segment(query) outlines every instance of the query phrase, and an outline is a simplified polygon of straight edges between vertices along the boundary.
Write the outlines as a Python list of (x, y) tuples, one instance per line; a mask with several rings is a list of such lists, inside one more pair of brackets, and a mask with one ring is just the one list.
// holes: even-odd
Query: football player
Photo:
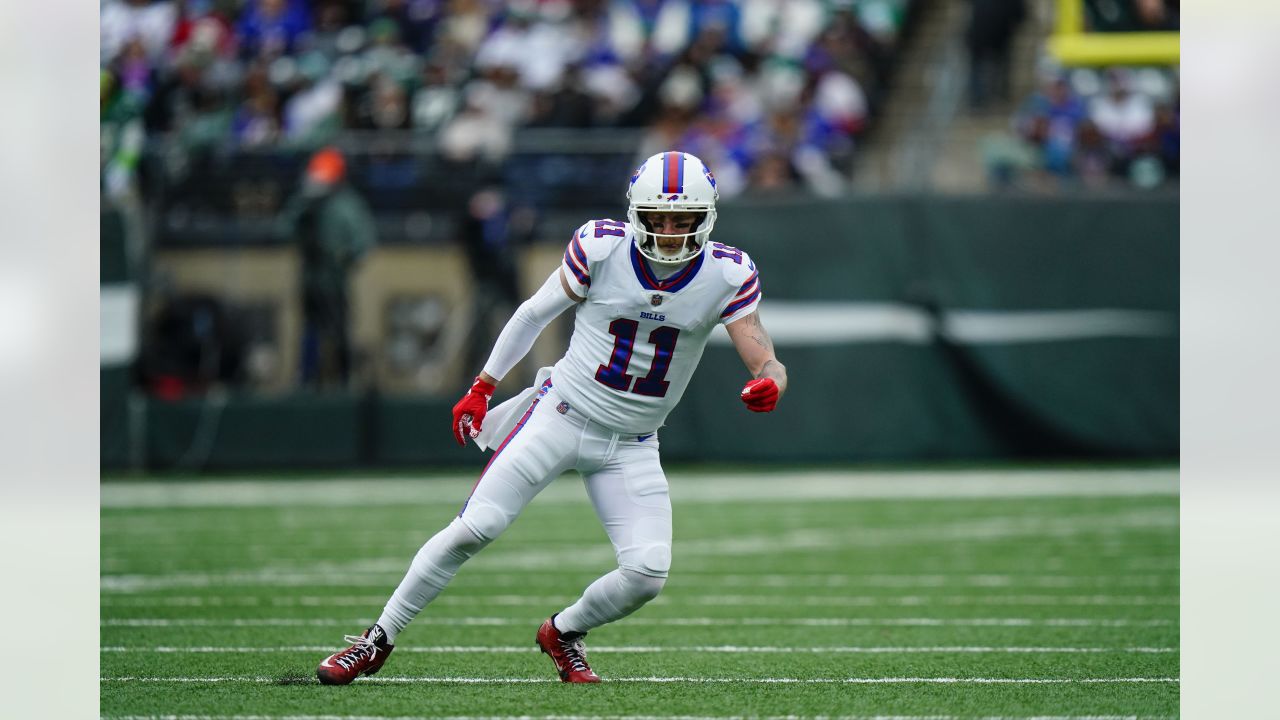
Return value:
[[(346, 636), (351, 646), (323, 660), (316, 673), (324, 684), (348, 684), (359, 675), (377, 673), (393, 649), (397, 635), (445, 588), (462, 564), (498, 537), (542, 489), (567, 470), (580, 471), (593, 506), (616, 551), (618, 567), (590, 584), (575, 603), (548, 618), (536, 632), (536, 644), (553, 660), (562, 682), (600, 682), (587, 663), (583, 640), (588, 631), (627, 616), (659, 594), (671, 565), (672, 523), (667, 481), (660, 463), (658, 430), (684, 392), (716, 323), (723, 325), (751, 375), (740, 398), (752, 412), (771, 412), (787, 387), (787, 375), (758, 316), (761, 288), (758, 269), (745, 251), (709, 240), (715, 224), (717, 192), (714, 176), (699, 158), (673, 150), (649, 157), (630, 179), (627, 221), (593, 220), (574, 231), (559, 267), (516, 312), (501, 332), (483, 370), (453, 410), (453, 434), (461, 445), (468, 439), (495, 451), (456, 518), (422, 546), (376, 623), (359, 636)], [(553, 367), (541, 370), (532, 388), (490, 410), (494, 390), (553, 319), (572, 306), (576, 321), (566, 354)]]

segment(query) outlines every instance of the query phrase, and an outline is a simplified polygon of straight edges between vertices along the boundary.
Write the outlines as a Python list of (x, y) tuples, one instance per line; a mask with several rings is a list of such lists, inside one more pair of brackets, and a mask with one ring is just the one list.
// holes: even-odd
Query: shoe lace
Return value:
[(343, 637), (346, 642), (352, 643), (352, 647), (337, 656), (334, 661), (344, 669), (349, 670), (358, 663), (366, 659), (371, 660), (376, 658), (379, 649), (375, 643), (364, 636), (347, 635)]
[(572, 671), (590, 671), (586, 661), (587, 654), (585, 649), (585, 645), (581, 636), (571, 637), (567, 637), (562, 635), (558, 641)]

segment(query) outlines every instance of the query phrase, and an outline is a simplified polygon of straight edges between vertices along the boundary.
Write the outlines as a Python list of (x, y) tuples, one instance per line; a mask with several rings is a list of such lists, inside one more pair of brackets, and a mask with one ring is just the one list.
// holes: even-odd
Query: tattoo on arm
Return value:
[(757, 332), (748, 335), (756, 344), (765, 349), (772, 351), (773, 348), (771, 340), (767, 332), (761, 323), (757, 311), (750, 314), (746, 319), (748, 323), (757, 329)]

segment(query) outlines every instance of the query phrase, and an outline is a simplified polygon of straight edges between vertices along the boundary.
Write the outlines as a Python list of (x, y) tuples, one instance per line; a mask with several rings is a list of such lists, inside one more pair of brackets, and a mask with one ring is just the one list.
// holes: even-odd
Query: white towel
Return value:
[(515, 396), (488, 410), (482, 430), (474, 441), (481, 450), (496, 449), (508, 435), (533, 401), (542, 385), (551, 375), (553, 367), (544, 367), (538, 371), (533, 385)]

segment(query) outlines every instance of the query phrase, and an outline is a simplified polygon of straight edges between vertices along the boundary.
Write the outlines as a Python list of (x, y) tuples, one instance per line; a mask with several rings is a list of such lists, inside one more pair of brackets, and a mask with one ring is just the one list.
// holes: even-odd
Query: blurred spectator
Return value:
[(1150, 97), (1132, 91), (1130, 73), (1124, 68), (1114, 68), (1107, 73), (1108, 92), (1092, 100), (1089, 109), (1089, 118), (1110, 145), (1112, 153), (1123, 160), (1131, 157), (1138, 144), (1152, 133), (1155, 127), (1155, 110)]
[(179, 295), (165, 298), (148, 325), (138, 368), (141, 381), (151, 396), (166, 401), (176, 401), (188, 396), (203, 394), (215, 386), (225, 384), (235, 385), (244, 380), (246, 340), (245, 329), (238, 314), (221, 299), (206, 293)]
[(774, 54), (795, 59), (803, 57), (827, 24), (827, 10), (819, 0), (742, 0), (740, 30), (745, 47), (755, 54), (768, 55)]
[(1134, 32), (1157, 31), (1177, 31), (1179, 27), (1179, 8), (1180, 0), (1085, 0), (1084, 4), (1087, 29), (1096, 32)]
[(310, 23), (305, 4), (299, 0), (247, 0), (237, 25), (237, 33), (241, 43), (241, 52), (246, 56), (273, 57), (291, 52), (299, 36), (309, 28)]
[[(348, 31), (350, 21), (347, 3), (341, 0), (328, 0), (319, 4), (314, 13), (315, 20), (313, 29), (298, 44), (311, 52), (318, 53), (331, 62), (343, 53), (344, 45), (350, 42), (353, 37)], [(358, 30), (350, 28), (358, 34)]]
[(752, 168), (748, 182), (751, 189), (756, 192), (769, 193), (788, 190), (796, 187), (798, 177), (786, 156), (778, 152), (768, 152), (760, 157)]
[(573, 43), (565, 43), (565, 38), (549, 23), (538, 22), (532, 7), (513, 4), (496, 30), (487, 37), (475, 56), (475, 68), (482, 74), (488, 75), (496, 70), (513, 71), (521, 87), (535, 91), (548, 91), (558, 85), (560, 77), (573, 49)]
[(373, 84), (371, 116), (373, 129), (382, 130), (407, 129), (410, 125), (410, 116), (407, 96), (404, 87), (399, 83), (385, 78), (381, 78)]
[(376, 243), (374, 221), (366, 203), (346, 181), (346, 165), (343, 155), (335, 148), (325, 148), (314, 154), (307, 167), (301, 189), (288, 201), (277, 219), (277, 231), (298, 245), (302, 262), (302, 303), (304, 315), (300, 377), (303, 385), (312, 388), (341, 388), (347, 384), (351, 368), (351, 349), (349, 339), (349, 276), (358, 261)]
[(444, 0), (367, 0), (367, 4), (375, 17), (388, 20), (396, 26), (398, 36), (410, 50), (416, 53), (422, 53), (429, 50), (438, 25), (445, 13), (445, 7), (448, 3)]
[(577, 64), (567, 68), (561, 77), (558, 86), (551, 92), (534, 95), (531, 126), (552, 127), (583, 128), (592, 126), (595, 113), (596, 101), (586, 90), (582, 74)]
[(226, 8), (227, 2), (218, 3), (207, 0), (175, 0), (177, 17), (170, 41), (171, 58), (193, 51), (223, 57), (233, 56), (236, 48), (236, 38)]
[(311, 148), (317, 147), (332, 139), (340, 127), (340, 108), (343, 95), (341, 86), (329, 72), (329, 62), (320, 52), (312, 52), (303, 57), (299, 63), (298, 73), (291, 95), (284, 105), (283, 128), (287, 139), (294, 145)]
[(477, 161), (494, 164), (501, 162), (511, 150), (513, 129), (511, 124), (492, 110), (492, 88), (486, 85), (473, 83), (464, 90), (464, 104), (461, 112), (444, 127), (439, 138), (439, 147), (446, 159), (455, 163), (469, 163)]
[(136, 170), (145, 138), (142, 116), (144, 104), (142, 97), (124, 88), (113, 73), (103, 70), (100, 74), (100, 158), (101, 188), (106, 198), (114, 202), (121, 202), (134, 195), (136, 188)]
[(1072, 158), (1073, 171), (1086, 187), (1102, 187), (1106, 185), (1113, 170), (1113, 159), (1104, 136), (1093, 122), (1087, 120), (1080, 125), (1076, 149)]
[(443, 63), (431, 62), (423, 69), (421, 83), (412, 98), (412, 123), (415, 129), (434, 132), (455, 116), (461, 102), (461, 93), (448, 66)]
[(1138, 21), (1142, 30), (1153, 31), (1177, 31), (1179, 27), (1179, 0), (1135, 0)]
[(512, 211), (501, 189), (483, 184), (470, 196), (459, 219), (459, 237), (468, 260), (474, 283), (472, 289), (472, 326), (468, 333), (467, 366), (483, 364), (492, 341), (523, 298), (519, 291), (517, 259), (512, 244)]
[(136, 40), (140, 42), (144, 55), (151, 61), (159, 61), (169, 44), (177, 19), (177, 10), (174, 4), (168, 1), (134, 0), (105, 0), (100, 7), (100, 60), (105, 64), (116, 58), (129, 42)]
[(118, 80), (125, 91), (145, 101), (152, 89), (153, 74), (151, 61), (146, 52), (140, 39), (134, 38), (126, 43), (113, 64), (115, 68)]
[(1157, 107), (1155, 128), (1152, 141), (1153, 151), (1160, 157), (1168, 174), (1175, 175), (1179, 173), (1180, 165), (1180, 111), (1176, 103), (1163, 105)]
[(279, 114), (279, 99), (276, 91), (269, 81), (266, 70), (261, 63), (256, 63), (246, 75), (244, 97), (232, 120), (232, 132), (237, 143), (243, 147), (254, 147), (274, 144), (281, 136), (281, 126)]
[(495, 10), (484, 0), (449, 0), (447, 13), (440, 21), (436, 36), (438, 42), (456, 47), (470, 57), (477, 51), (490, 29), (491, 17)]
[(1025, 104), (1015, 122), (1018, 133), (1043, 151), (1043, 166), (1050, 173), (1061, 176), (1069, 176), (1072, 172), (1072, 161), (1078, 128), (1087, 115), (1084, 103), (1074, 92), (1066, 77), (1056, 73)]
[(966, 42), (969, 52), (969, 101), (972, 109), (981, 109), (993, 100), (1006, 102), (1009, 98), (1010, 47), (1013, 35), (1025, 15), (1024, 0), (969, 0), (971, 7), (970, 21), (966, 35)]

